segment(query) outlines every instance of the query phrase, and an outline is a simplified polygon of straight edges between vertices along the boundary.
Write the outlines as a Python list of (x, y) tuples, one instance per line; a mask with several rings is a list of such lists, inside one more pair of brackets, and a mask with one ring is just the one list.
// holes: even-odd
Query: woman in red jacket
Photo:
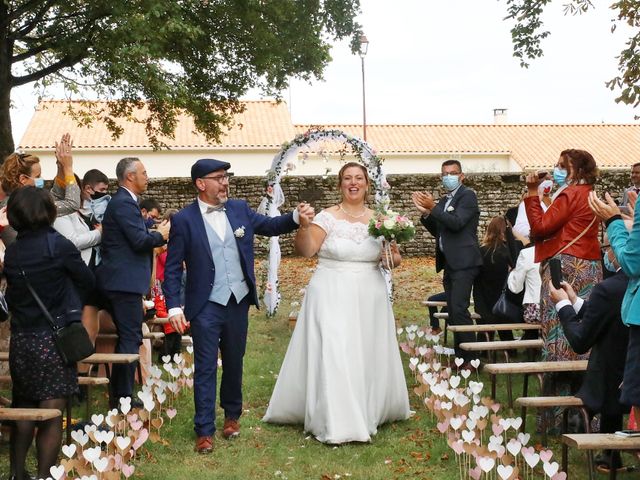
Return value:
[[(546, 212), (541, 209), (537, 188), (540, 181), (535, 173), (527, 176), (528, 196), (525, 200), (525, 206), (531, 229), (531, 237), (535, 239), (535, 262), (541, 262), (542, 274), (541, 308), (542, 336), (544, 343), (542, 359), (546, 361), (558, 361), (582, 359), (589, 356), (576, 354), (567, 342), (554, 305), (549, 296), (549, 283), (551, 279), (549, 260), (555, 257), (561, 260), (563, 280), (574, 286), (579, 296), (584, 299), (588, 298), (592, 288), (602, 277), (600, 245), (598, 239), (598, 223), (588, 204), (588, 197), (598, 176), (597, 166), (592, 154), (583, 150), (570, 149), (562, 151), (554, 172), (554, 178), (561, 187)], [(580, 379), (573, 375), (564, 375), (545, 376), (545, 395), (571, 395), (580, 385)]]

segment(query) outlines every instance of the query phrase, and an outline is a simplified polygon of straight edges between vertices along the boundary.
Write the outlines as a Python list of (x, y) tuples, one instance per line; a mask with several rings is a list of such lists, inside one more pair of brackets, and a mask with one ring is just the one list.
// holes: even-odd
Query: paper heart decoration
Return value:
[(520, 452), (522, 445), (518, 440), (512, 439), (507, 443), (506, 447), (510, 454), (514, 456), (515, 456)]
[(469, 397), (466, 396), (462, 394), (459, 394), (455, 397), (454, 401), (458, 406), (463, 407), (469, 403), (470, 401)]
[(451, 387), (455, 389), (456, 388), (460, 385), (461, 380), (460, 376), (454, 375), (456, 376), (452, 376), (449, 380), (449, 385), (450, 383)]
[(463, 369), (460, 371), (460, 375), (465, 379), (466, 379), (471, 375), (471, 371), (468, 369)]
[(120, 410), (123, 415), (127, 415), (131, 409), (131, 398), (129, 397), (121, 397), (119, 401), (120, 406)]
[(163, 364), (167, 364), (167, 363), (171, 362), (171, 356), (169, 355), (165, 355), (161, 357)]
[(421, 374), (426, 372), (428, 370), (429, 366), (428, 364), (424, 363), (419, 363), (417, 369), (418, 367), (418, 370)]
[(101, 450), (100, 446), (96, 446), (96, 447), (84, 449), (82, 453), (82, 454), (84, 458), (88, 463), (93, 463), (96, 459), (100, 458)]
[(451, 419), (450, 422), (451, 427), (455, 430), (457, 430), (462, 426), (463, 422), (462, 418), (460, 417), (455, 417)]
[(104, 419), (104, 415), (100, 414), (99, 415), (95, 414), (94, 413), (91, 417), (91, 419), (92, 423), (98, 427), (103, 423)]
[(523, 456), (526, 462), (529, 466), (529, 467), (534, 468), (538, 463), (540, 459), (540, 455), (536, 453), (532, 453), (526, 452), (528, 453), (523, 453)]
[(105, 471), (106, 471), (107, 468), (109, 463), (109, 459), (105, 457), (101, 457), (93, 461), (93, 465), (97, 471), (101, 473)]
[(443, 421), (445, 422), (438, 422), (436, 425), (437, 428), (440, 433), (444, 433), (448, 430), (449, 422), (447, 421)]
[(420, 330), (415, 334), (419, 337), (417, 338), (422, 338), (425, 334), (426, 333), (422, 330)]
[(468, 430), (474, 430), (476, 426), (477, 423), (475, 419), (471, 418), (468, 418), (465, 423), (466, 426)]
[(500, 445), (503, 443), (504, 439), (500, 434), (496, 434), (498, 435), (494, 435), (490, 436), (489, 441), (489, 443)]
[(495, 465), (495, 461), (493, 458), (489, 457), (477, 457), (476, 460), (477, 464), (483, 472), (487, 473), (493, 469)]
[(477, 370), (480, 365), (480, 361), (479, 359), (475, 359), (470, 361), (471, 366), (475, 368)]
[(163, 419), (164, 418), (160, 417), (152, 420), (151, 421), (151, 425), (157, 429), (159, 429), (162, 427), (163, 423)]
[(528, 444), (528, 443), (530, 439), (530, 434), (522, 432), (521, 432), (517, 434), (517, 439), (524, 445)]
[(471, 381), (469, 383), (469, 388), (473, 394), (480, 394), (483, 388), (483, 383), (479, 382)]
[(122, 464), (122, 466), (121, 470), (125, 478), (129, 478), (134, 473), (135, 469), (134, 465)]
[(495, 436), (501, 435), (504, 430), (502, 426), (498, 424), (494, 423), (493, 425), (492, 423), (492, 431)]
[(418, 352), (420, 356), (424, 357), (429, 352), (429, 348), (425, 346), (421, 346), (418, 348)]
[(72, 444), (68, 445), (63, 445), (61, 451), (62, 449), (62, 453), (68, 458), (71, 458), (76, 454), (77, 448), (75, 444)]
[(559, 472), (553, 476), (551, 480), (565, 480), (567, 479), (567, 475), (566, 472)]
[(71, 435), (72, 439), (82, 447), (88, 443), (89, 439), (88, 435), (83, 432), (85, 431), (79, 430), (75, 430), (71, 432)]
[(519, 430), (521, 426), (523, 421), (521, 417), (511, 418), (511, 425), (514, 430)]
[(463, 439), (466, 443), (471, 443), (475, 437), (475, 432), (471, 430), (463, 430), (461, 434)]
[(138, 437), (132, 446), (134, 450), (137, 450), (145, 443), (149, 436), (149, 433), (147, 429), (141, 429), (139, 433)]
[(97, 476), (96, 475), (84, 476), (84, 474), (81, 478), (80, 476), (80, 480), (98, 480)]
[(148, 412), (150, 413), (155, 407), (155, 403), (152, 398), (148, 400), (143, 402), (144, 409)]
[(170, 420), (174, 418), (176, 416), (177, 412), (178, 411), (174, 408), (170, 408), (166, 410), (165, 411), (165, 412), (167, 416)]
[(61, 466), (54, 466), (50, 467), (50, 471), (51, 475), (54, 480), (60, 480), (65, 474), (65, 469), (64, 467), (60, 465)]
[(128, 448), (131, 443), (131, 438), (129, 437), (125, 437), (120, 436), (116, 437), (116, 445), (119, 450), (123, 451)]
[(482, 431), (486, 428), (487, 424), (487, 420), (486, 418), (482, 418), (482, 419), (477, 420), (477, 428), (481, 431)]
[(89, 434), (91, 432), (96, 432), (97, 430), (97, 426), (95, 425), (85, 425), (84, 429), (85, 433)]
[(460, 455), (464, 450), (464, 444), (462, 440), (457, 440), (451, 443), (450, 444), (451, 448), (453, 449), (456, 454), (456, 455)]
[(177, 353), (175, 355), (174, 353), (173, 359), (175, 363), (179, 364), (183, 362), (183, 357), (181, 354)]
[(546, 475), (551, 478), (552, 477), (558, 472), (559, 468), (559, 464), (557, 462), (553, 462), (551, 463), (544, 463), (543, 465), (543, 469)]
[(462, 358), (456, 357), (454, 361), (456, 367), (460, 367), (464, 362), (464, 359)]
[(143, 425), (144, 425), (142, 421), (138, 420), (134, 422), (132, 422), (130, 423), (130, 427), (135, 431), (137, 431), (141, 429)]
[(162, 393), (157, 395), (156, 400), (159, 402), (157, 403), (163, 404), (166, 400), (166, 395), (163, 391)]
[(539, 456), (540, 454), (540, 458), (544, 463), (549, 462), (553, 455), (553, 452), (550, 450), (541, 450)]
[(192, 378), (188, 378), (186, 381), (186, 385), (190, 388), (194, 387), (193, 386), (193, 380)]
[(193, 354), (193, 347), (192, 345), (188, 345), (186, 348), (186, 350), (189, 354)]
[(478, 466), (477, 465), (474, 469), (470, 469), (469, 472), (469, 476), (474, 480), (479, 480), (482, 474), (482, 471), (480, 467)]
[(514, 469), (512, 466), (498, 465), (497, 469), (498, 475), (499, 475), (501, 479), (505, 480), (509, 479), (512, 475), (514, 471)]
[(149, 418), (149, 411), (148, 413), (145, 409), (139, 411), (139, 418), (144, 422), (146, 422)]

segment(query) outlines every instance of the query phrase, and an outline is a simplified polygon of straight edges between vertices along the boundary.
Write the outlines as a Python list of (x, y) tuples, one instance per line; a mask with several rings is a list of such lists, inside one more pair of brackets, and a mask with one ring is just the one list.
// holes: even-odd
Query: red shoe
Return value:
[(223, 430), (223, 437), (226, 439), (230, 439), (239, 436), (240, 432), (240, 425), (237, 419), (225, 418)]
[(213, 438), (210, 436), (204, 436), (202, 437), (198, 437), (196, 441), (195, 447), (195, 451), (200, 454), (208, 454), (212, 452), (213, 448)]

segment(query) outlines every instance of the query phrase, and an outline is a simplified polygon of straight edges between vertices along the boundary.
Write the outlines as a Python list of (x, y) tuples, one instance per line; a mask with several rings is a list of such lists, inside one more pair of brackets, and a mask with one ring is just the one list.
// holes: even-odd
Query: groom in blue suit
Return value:
[[(215, 408), (218, 348), (222, 355), (223, 371), (220, 389), (220, 404), (225, 414), (223, 437), (232, 438), (239, 434), (239, 418), (242, 412), (242, 373), (248, 325), (248, 310), (250, 305), (259, 305), (255, 283), (253, 242), (254, 234), (273, 236), (293, 231), (299, 224), (306, 229), (313, 216), (313, 210), (308, 204), (300, 204), (294, 212), (271, 218), (254, 212), (245, 201), (228, 199), (230, 163), (212, 159), (200, 159), (191, 168), (191, 178), (198, 192), (197, 200), (172, 217), (163, 289), (171, 325), (181, 334), (190, 323), (194, 344), (195, 366), (195, 382), (194, 386), (196, 451), (200, 453), (212, 452), (215, 429)], [(184, 312), (180, 304), (180, 287), (184, 264), (187, 271)]]

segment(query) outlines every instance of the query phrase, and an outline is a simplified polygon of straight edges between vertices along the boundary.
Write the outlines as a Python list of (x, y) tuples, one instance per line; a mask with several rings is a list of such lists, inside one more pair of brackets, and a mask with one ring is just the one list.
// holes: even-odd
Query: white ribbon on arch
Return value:
[[(320, 142), (327, 141), (341, 142), (350, 146), (356, 159), (367, 168), (370, 177), (375, 189), (375, 200), (377, 205), (388, 207), (389, 201), (389, 186), (381, 166), (382, 162), (369, 144), (340, 130), (319, 130), (310, 130), (297, 136), (290, 142), (283, 144), (281, 150), (274, 158), (270, 169), (267, 174), (267, 193), (263, 198), (258, 209), (260, 213), (273, 217), (280, 215), (280, 207), (284, 204), (285, 198), (279, 182), (289, 169), (291, 165), (295, 165), (299, 151), (303, 148), (314, 149)], [(269, 241), (267, 282), (263, 299), (268, 317), (274, 315), (277, 310), (280, 300), (278, 280), (278, 273), (281, 257), (279, 237), (271, 237)], [(391, 284), (390, 275), (384, 270), (389, 292), (391, 292)]]

